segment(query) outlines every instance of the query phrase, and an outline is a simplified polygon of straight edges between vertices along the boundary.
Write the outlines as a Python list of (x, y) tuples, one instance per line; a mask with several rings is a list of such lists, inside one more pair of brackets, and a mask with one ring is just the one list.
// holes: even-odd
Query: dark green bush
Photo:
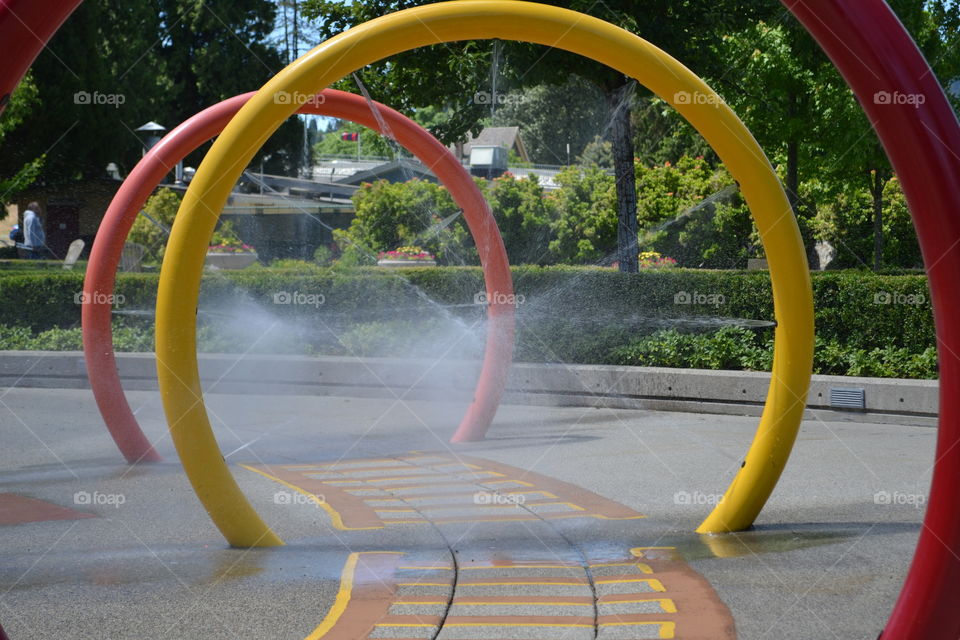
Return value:
[[(711, 334), (683, 334), (674, 330), (659, 331), (612, 350), (606, 363), (621, 365), (713, 369), (770, 371), (774, 351), (772, 341), (753, 331), (738, 327), (725, 327)], [(832, 375), (905, 378), (937, 378), (937, 365), (935, 348), (930, 347), (919, 353), (896, 347), (875, 348), (870, 350), (849, 347), (834, 341), (827, 341), (817, 338), (813, 373)]]
[[(752, 348), (738, 333), (720, 332), (709, 340), (681, 323), (673, 339), (677, 353), (667, 354), (668, 342), (642, 343), (642, 338), (692, 316), (774, 320), (769, 275), (765, 272), (748, 272), (666, 269), (627, 274), (601, 268), (520, 266), (513, 269), (514, 289), (525, 299), (518, 309), (517, 356), (519, 360), (581, 362), (677, 362), (687, 366), (718, 367), (732, 362), (751, 369), (764, 369), (770, 330), (757, 332)], [(347, 350), (338, 337), (348, 335), (362, 352), (389, 350), (396, 336), (382, 340), (372, 334), (401, 332), (401, 325), (420, 326), (425, 336), (430, 322), (450, 317), (469, 325), (482, 318), (483, 308), (473, 304), (475, 295), (483, 290), (482, 273), (476, 267), (414, 268), (295, 268), (253, 268), (238, 272), (220, 272), (203, 276), (198, 323), (210, 350), (229, 350), (253, 339), (226, 328), (226, 318), (239, 319), (258, 314), (290, 325), (290, 339), (280, 346), (284, 352), (336, 353)], [(934, 334), (925, 275), (884, 275), (851, 271), (813, 274), (815, 317), (818, 340), (817, 367), (819, 372), (858, 375), (889, 375), (893, 370), (935, 376)], [(80, 308), (74, 297), (83, 289), (80, 272), (50, 272), (0, 276), (0, 325), (31, 328), (32, 333), (79, 326)], [(116, 291), (123, 299), (117, 311), (141, 313), (117, 316), (117, 326), (136, 329), (145, 335), (151, 330), (158, 278), (156, 274), (119, 274)], [(323, 296), (323, 305), (281, 304), (283, 294)], [(677, 295), (699, 296), (701, 304), (675, 304)]]

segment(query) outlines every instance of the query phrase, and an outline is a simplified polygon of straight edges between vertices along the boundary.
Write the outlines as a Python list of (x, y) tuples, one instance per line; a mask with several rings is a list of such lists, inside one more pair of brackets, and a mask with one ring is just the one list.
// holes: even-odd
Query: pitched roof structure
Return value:
[[(521, 137), (519, 127), (514, 126), (510, 127), (485, 127), (475, 138), (471, 136), (462, 146), (462, 157), (469, 157), (471, 147), (476, 146), (501, 146), (515, 151), (522, 161), (529, 162), (529, 158)], [(453, 145), (450, 150), (454, 150)]]

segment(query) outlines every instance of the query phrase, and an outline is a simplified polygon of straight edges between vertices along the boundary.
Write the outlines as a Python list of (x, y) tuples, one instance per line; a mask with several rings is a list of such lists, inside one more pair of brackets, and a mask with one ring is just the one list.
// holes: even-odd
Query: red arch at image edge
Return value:
[[(960, 636), (960, 610), (955, 602), (960, 591), (960, 513), (956, 499), (960, 492), (960, 363), (960, 315), (956, 311), (960, 289), (960, 125), (938, 81), (907, 31), (887, 4), (879, 0), (786, 0), (782, 1), (824, 49), (853, 90), (877, 132), (906, 195), (928, 273), (937, 334), (940, 371), (940, 410), (936, 457), (927, 510), (913, 562), (882, 639), (955, 640)], [(874, 98), (879, 92), (924, 95), (923, 105), (884, 103)]]
[[(915, 556), (902, 591), (882, 637), (886, 640), (955, 640), (960, 634), (960, 610), (954, 605), (955, 596), (960, 590), (960, 511), (952, 498), (960, 493), (960, 365), (960, 314), (950, 314), (950, 306), (960, 299), (960, 255), (956, 246), (960, 241), (960, 126), (931, 69), (896, 16), (882, 0), (781, 0), (823, 48), (850, 85), (876, 129), (905, 192), (928, 271), (940, 357), (940, 419), (934, 471), (928, 506)], [(80, 1), (0, 0), (0, 39), (7, 53), (0, 74), (0, 97), (7, 97), (45, 43)], [(881, 91), (924, 95), (926, 100), (921, 105), (875, 104), (874, 95)]]

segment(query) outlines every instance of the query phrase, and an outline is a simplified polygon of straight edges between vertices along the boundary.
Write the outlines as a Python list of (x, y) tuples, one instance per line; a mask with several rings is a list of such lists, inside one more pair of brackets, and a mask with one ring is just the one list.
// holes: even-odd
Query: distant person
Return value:
[(44, 259), (47, 253), (46, 248), (46, 239), (42, 220), (40, 216), (40, 205), (36, 202), (31, 202), (24, 213), (22, 225), (23, 242), (17, 244), (18, 249), (22, 251), (22, 256), (29, 259)]

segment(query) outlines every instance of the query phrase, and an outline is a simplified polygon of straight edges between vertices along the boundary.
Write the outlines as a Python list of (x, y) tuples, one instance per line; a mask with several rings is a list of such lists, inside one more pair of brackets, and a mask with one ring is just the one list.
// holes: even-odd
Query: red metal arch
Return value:
[[(111, 300), (122, 249), (137, 214), (156, 186), (177, 162), (202, 144), (219, 134), (234, 115), (254, 93), (248, 93), (226, 100), (195, 115), (173, 130), (146, 154), (120, 187), (103, 218), (91, 253), (84, 284), (85, 301), (82, 307), (83, 342), (89, 380), (102, 416), (116, 443), (129, 462), (158, 460), (158, 456), (142, 432), (123, 392), (112, 345)], [(384, 125), (397, 141), (431, 168), (463, 211), (480, 256), (489, 299), (487, 337), (484, 359), (474, 398), (454, 437), (461, 440), (482, 438), (495, 414), (504, 390), (514, 342), (514, 306), (507, 303), (512, 297), (512, 281), (504, 245), (489, 206), (471, 177), (449, 151), (422, 127), (393, 109), (376, 103), (376, 114), (362, 96), (334, 90), (326, 90), (300, 108), (300, 112), (351, 120), (382, 133)]]
[[(940, 418), (936, 458), (929, 504), (914, 561), (883, 638), (953, 640), (960, 636), (960, 613), (953, 604), (960, 589), (960, 511), (952, 498), (960, 493), (960, 371), (960, 315), (951, 312), (960, 298), (960, 214), (960, 126), (932, 71), (903, 26), (883, 0), (782, 0), (825, 50), (851, 86), (873, 122), (903, 186), (928, 270), (940, 353)], [(0, 98), (7, 98), (41, 48), (81, 0), (0, 0), (0, 39), (8, 55), (0, 71)], [(923, 105), (876, 104), (873, 96), (880, 91), (925, 95)]]
[[(956, 500), (960, 492), (960, 316), (956, 312), (960, 291), (960, 125), (938, 81), (916, 45), (889, 6), (879, 0), (784, 0), (785, 5), (813, 35), (855, 92), (879, 136), (905, 192), (927, 268), (937, 333), (940, 370), (940, 413), (935, 465), (927, 510), (913, 563), (895, 608), (882, 637), (888, 639), (956, 640), (960, 635), (960, 610), (955, 606), (960, 588), (960, 509)], [(876, 99), (881, 92), (923, 96), (922, 104)]]

